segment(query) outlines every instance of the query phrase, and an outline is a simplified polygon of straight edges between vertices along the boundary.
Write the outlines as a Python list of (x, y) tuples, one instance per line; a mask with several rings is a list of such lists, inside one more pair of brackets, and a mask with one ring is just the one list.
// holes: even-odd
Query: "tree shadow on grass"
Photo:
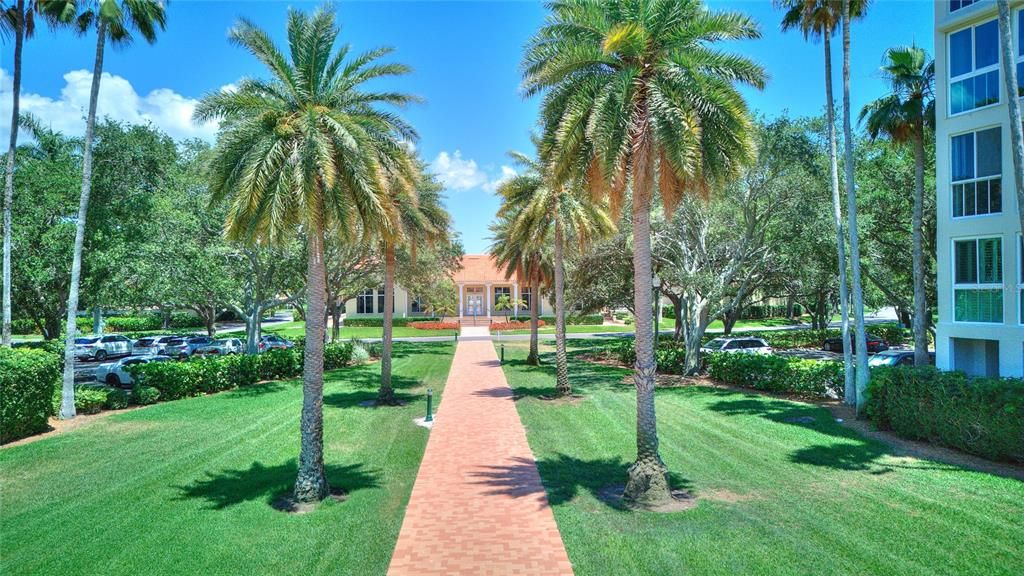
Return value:
[[(580, 492), (588, 492), (605, 505), (612, 509), (627, 510), (622, 504), (607, 497), (609, 487), (626, 484), (629, 463), (618, 458), (596, 459), (585, 460), (561, 454), (534, 462), (526, 458), (514, 458), (512, 464), (507, 465), (489, 466), (471, 473), (476, 479), (475, 483), (490, 487), (486, 494), (507, 496), (511, 498), (535, 497), (541, 507), (544, 503), (542, 496), (546, 493), (547, 501), (553, 506), (571, 502)], [(689, 490), (693, 487), (687, 479), (670, 472), (670, 482), (673, 489)], [(539, 483), (538, 472), (544, 483)]]
[[(578, 361), (570, 357), (569, 364), (569, 381), (574, 394), (581, 394), (600, 389), (612, 389), (629, 390), (618, 384), (625, 372), (620, 368), (604, 366), (582, 361)], [(541, 354), (541, 365), (529, 365), (525, 359), (507, 359), (504, 366), (514, 372), (535, 374), (540, 373), (546, 376), (545, 386), (538, 386), (535, 381), (526, 386), (514, 386), (513, 393), (515, 398), (532, 397), (556, 397), (555, 383), (556, 373), (554, 354)]]
[[(208, 509), (220, 510), (249, 501), (263, 500), (269, 505), (290, 491), (297, 475), (297, 467), (295, 459), (275, 466), (265, 466), (256, 461), (247, 469), (225, 470), (215, 473), (207, 472), (204, 478), (199, 479), (186, 486), (179, 486), (179, 500), (198, 499), (206, 501)], [(380, 474), (376, 471), (366, 471), (361, 463), (346, 466), (328, 465), (325, 469), (327, 479), (330, 487), (344, 490), (348, 494), (361, 489), (378, 487)]]
[[(428, 342), (405, 342), (397, 341), (393, 343), (392, 358), (401, 358), (418, 355), (439, 355), (450, 356), (452, 353), (452, 345), (454, 340), (450, 341)], [(375, 343), (379, 346), (381, 343)]]
[(272, 381), (249, 386), (244, 386), (233, 390), (228, 393), (228, 396), (234, 398), (247, 398), (263, 396), (269, 394), (280, 392), (284, 390), (291, 389), (298, 387), (300, 383), (293, 381)]
[[(344, 409), (356, 407), (368, 407), (367, 403), (377, 400), (378, 390), (356, 390), (358, 391), (335, 392), (324, 396), (324, 406)], [(395, 392), (395, 398), (398, 402), (406, 404), (413, 402), (424, 395), (419, 395), (400, 393)]]

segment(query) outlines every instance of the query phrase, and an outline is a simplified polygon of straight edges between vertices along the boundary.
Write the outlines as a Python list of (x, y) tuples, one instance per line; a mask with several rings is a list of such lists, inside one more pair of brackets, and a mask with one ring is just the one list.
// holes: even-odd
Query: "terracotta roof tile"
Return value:
[(462, 259), (462, 269), (457, 272), (453, 275), (454, 282), (467, 284), (488, 283), (511, 283), (515, 278), (507, 280), (503, 271), (498, 269), (494, 260), (489, 254), (475, 254), (471, 255), (464, 255)]

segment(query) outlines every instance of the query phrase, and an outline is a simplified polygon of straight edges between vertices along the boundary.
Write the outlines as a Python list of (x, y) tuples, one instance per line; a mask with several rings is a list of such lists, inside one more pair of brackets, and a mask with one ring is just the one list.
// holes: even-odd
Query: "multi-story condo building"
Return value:
[[(1007, 99), (1001, 66), (996, 4), (990, 0), (944, 0), (935, 3), (936, 151), (938, 320), (936, 350), (938, 368), (962, 370), (972, 375), (1021, 376), (1024, 372), (1024, 249), (1021, 239), (1011, 153)], [(1024, 2), (1012, 2), (1014, 52), (1019, 81), (1024, 83), (1024, 45), (1020, 42), (1024, 25)]]

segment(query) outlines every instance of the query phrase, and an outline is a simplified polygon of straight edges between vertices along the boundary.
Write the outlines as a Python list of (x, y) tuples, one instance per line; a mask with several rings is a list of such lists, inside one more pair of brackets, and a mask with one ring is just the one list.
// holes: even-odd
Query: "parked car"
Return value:
[(164, 354), (171, 357), (180, 358), (186, 358), (192, 356), (199, 349), (212, 343), (213, 339), (207, 336), (195, 336), (191, 337), (183, 337), (175, 338), (167, 342), (164, 348)]
[(166, 335), (157, 335), (144, 337), (136, 340), (133, 346), (133, 353), (136, 355), (160, 355), (165, 353), (164, 348), (169, 341), (178, 338), (182, 336)]
[(747, 338), (737, 337), (735, 338), (716, 338), (704, 344), (701, 348), (702, 353), (718, 352), (731, 353), (743, 353), (770, 354), (773, 350), (766, 341), (760, 338)]
[(195, 354), (206, 355), (226, 355), (242, 353), (244, 350), (244, 345), (240, 339), (234, 338), (228, 338), (226, 339), (219, 339), (215, 340), (209, 344), (197, 349)]
[[(867, 352), (870, 354), (878, 353), (889, 349), (889, 345), (884, 339), (872, 334), (866, 333)], [(842, 337), (835, 337), (833, 338), (827, 338), (823, 343), (822, 350), (833, 352), (843, 352)], [(854, 338), (855, 340), (855, 332), (851, 327), (850, 334), (850, 338), (851, 350), (855, 351)]]
[[(914, 365), (914, 350), (894, 350), (890, 349), (871, 356), (868, 361), (869, 367), (886, 366), (910, 366)], [(935, 352), (928, 352), (929, 363), (935, 366)]]
[(121, 335), (94, 335), (76, 338), (74, 352), (76, 358), (80, 360), (91, 359), (102, 361), (110, 357), (125, 356), (132, 354), (133, 346), (131, 340)]
[(160, 355), (145, 355), (128, 357), (112, 362), (100, 364), (97, 368), (95, 374), (96, 380), (117, 387), (130, 387), (134, 382), (130, 373), (127, 369), (129, 366), (154, 362), (171, 360), (171, 357)]
[(270, 334), (262, 336), (259, 345), (259, 351), (262, 352), (274, 349), (289, 349), (294, 347), (293, 343), (274, 334)]

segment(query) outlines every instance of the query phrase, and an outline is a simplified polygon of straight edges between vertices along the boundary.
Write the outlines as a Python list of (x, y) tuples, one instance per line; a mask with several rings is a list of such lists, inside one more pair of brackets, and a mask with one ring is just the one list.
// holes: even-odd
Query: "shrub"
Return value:
[(171, 315), (169, 326), (173, 329), (183, 329), (204, 327), (204, 321), (197, 315), (190, 312), (176, 312)]
[(427, 321), (417, 321), (415, 322), (410, 322), (406, 325), (416, 329), (427, 330), (458, 330), (459, 326), (457, 322)]
[(325, 345), (324, 356), (324, 370), (331, 370), (347, 366), (352, 363), (354, 346), (352, 342), (346, 342), (342, 343), (333, 343)]
[[(94, 414), (102, 411), (106, 404), (108, 394), (105, 388), (89, 386), (75, 387), (75, 404), (76, 412), (80, 414)], [(54, 395), (55, 403), (59, 407), (61, 397), (59, 389)]]
[[(346, 318), (344, 322), (344, 326), (351, 327), (383, 327), (383, 318), (377, 317), (371, 317), (369, 318)], [(432, 317), (395, 317), (393, 320), (393, 326), (406, 326), (411, 323), (422, 322), (439, 322), (442, 318)]]
[(110, 410), (123, 409), (128, 407), (130, 398), (129, 393), (125, 390), (113, 388), (107, 391), (104, 406), (105, 408)]
[(135, 403), (139, 405), (148, 405), (156, 403), (160, 397), (160, 391), (154, 387), (138, 385), (134, 387), (132, 392)]
[[(530, 329), (530, 321), (526, 321), (518, 321), (496, 322), (491, 323), (490, 330), (495, 331), (502, 331), (513, 330)], [(546, 325), (545, 320), (538, 320), (538, 327), (542, 327)]]
[(275, 380), (295, 377), (302, 373), (303, 365), (303, 350), (297, 347), (290, 349), (278, 349), (270, 350), (259, 355), (259, 372), (261, 380)]
[[(582, 315), (566, 314), (566, 325), (602, 325), (604, 319), (601, 314), (592, 314)], [(555, 323), (555, 316), (539, 316), (540, 319), (552, 325)]]
[(823, 397), (828, 396), (842, 397), (844, 382), (842, 365), (836, 362), (808, 360), (783, 356), (736, 353), (712, 353), (707, 356), (707, 364), (710, 376), (724, 383), (774, 392), (784, 392)]
[(58, 357), (42, 350), (22, 349), (14, 350), (0, 347), (0, 444), (44, 431), (47, 427), (48, 418), (55, 413), (52, 398), (61, 374), (61, 363)]
[(961, 372), (942, 372), (932, 367), (879, 367), (872, 370), (868, 391), (867, 413), (879, 428), (891, 430), (901, 436), (933, 442), (991, 459), (1024, 462), (1024, 379), (970, 378)]
[(125, 332), (137, 332), (158, 330), (162, 328), (162, 318), (157, 315), (147, 315), (143, 316), (121, 316), (109, 317), (104, 320), (105, 331), (122, 333)]
[(11, 324), (12, 334), (20, 335), (37, 334), (39, 333), (39, 329), (34, 321), (30, 319), (14, 319)]
[[(685, 373), (685, 364), (686, 352), (684, 343), (671, 340), (659, 340), (659, 345), (655, 352), (658, 372), (668, 374), (677, 374), (681, 375)], [(625, 339), (614, 345), (613, 351), (621, 364), (632, 366), (636, 363), (635, 339)]]

